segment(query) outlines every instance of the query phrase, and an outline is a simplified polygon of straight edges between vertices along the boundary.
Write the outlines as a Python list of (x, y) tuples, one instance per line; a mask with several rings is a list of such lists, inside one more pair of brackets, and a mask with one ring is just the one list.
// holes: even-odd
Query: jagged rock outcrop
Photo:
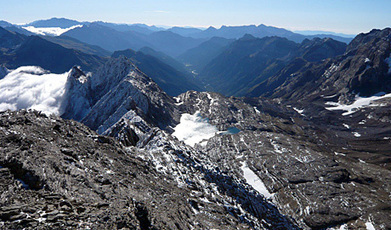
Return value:
[(84, 73), (80, 68), (75, 66), (71, 70), (68, 75), (67, 80), (65, 87), (65, 92), (63, 98), (63, 103), (61, 104), (60, 113), (64, 119), (73, 119), (79, 121), (87, 115), (91, 109), (93, 101), (92, 100), (94, 95), (91, 90), (91, 76)]
[(179, 116), (175, 109), (173, 98), (168, 96), (165, 92), (160, 89), (158, 85), (138, 69), (128, 58), (122, 56), (116, 59), (112, 58), (102, 67), (98, 71), (91, 79), (91, 91), (94, 92), (93, 97), (93, 106), (90, 112), (83, 118), (82, 122), (100, 133), (104, 132), (121, 119), (128, 111), (133, 110), (148, 123), (161, 128), (165, 128), (174, 122)]

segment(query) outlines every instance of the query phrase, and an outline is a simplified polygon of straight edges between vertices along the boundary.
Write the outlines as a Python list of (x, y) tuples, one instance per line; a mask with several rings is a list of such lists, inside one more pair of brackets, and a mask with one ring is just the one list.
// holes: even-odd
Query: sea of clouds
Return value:
[(60, 109), (65, 90), (65, 85), (67, 80), (68, 72), (61, 74), (53, 74), (39, 67), (31, 66), (26, 66), (24, 67), (20, 67), (8, 73), (4, 78), (0, 80), (0, 111), (26, 109), (32, 109), (39, 110), (47, 114), (53, 114), (60, 115)]

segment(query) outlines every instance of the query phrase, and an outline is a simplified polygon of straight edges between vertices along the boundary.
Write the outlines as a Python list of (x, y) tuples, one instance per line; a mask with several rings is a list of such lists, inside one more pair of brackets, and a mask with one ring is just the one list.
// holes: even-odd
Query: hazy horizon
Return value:
[[(291, 29), (279, 26), (267, 25), (263, 23), (257, 24), (249, 24), (227, 25), (212, 26), (214, 25), (205, 26), (181, 25), (164, 25), (150, 24), (139, 22), (131, 22), (127, 23), (123, 22), (115, 22), (100, 20), (93, 20), (89, 21), (85, 20), (79, 20), (72, 18), (58, 17), (54, 16), (50, 18), (35, 19), (37, 20), (20, 23), (15, 23), (10, 21), (4, 20), (12, 24), (20, 26), (26, 25), (33, 22), (49, 20), (54, 18), (61, 19), (75, 20), (81, 23), (89, 23), (98, 22), (111, 23), (121, 25), (121, 24), (126, 25), (133, 25), (140, 24), (150, 26), (155, 26), (159, 28), (168, 29), (175, 27), (190, 28), (194, 28), (204, 30), (208, 29), (209, 27), (213, 27), (219, 29), (224, 26), (230, 27), (243, 26), (258, 26), (262, 24), (266, 26), (285, 29), (289, 30), (295, 33), (299, 33), (305, 35), (314, 35), (322, 33), (327, 33), (335, 35), (343, 36), (348, 37), (356, 36), (358, 34), (350, 34), (327, 30), (318, 30), (320, 29), (314, 30), (307, 29), (297, 30)], [(362, 31), (363, 34), (370, 31)], [(374, 29), (385, 29), (383, 28), (371, 28)]]
[(79, 21), (102, 21), (115, 23), (132, 24), (138, 23), (161, 26), (187, 26), (199, 28), (206, 28), (210, 26), (217, 28), (222, 26), (257, 25), (262, 24), (275, 27), (283, 28), (293, 31), (327, 31), (346, 34), (356, 34), (369, 31), (374, 28), (381, 29), (390, 26), (391, 16), (388, 11), (391, 7), (391, 1), (383, 0), (368, 1), (364, 0), (330, 0), (326, 1), (310, 0), (278, 0), (271, 2), (264, 0), (244, 0), (239, 3), (231, 0), (216, 0), (212, 2), (207, 0), (191, 1), (168, 0), (164, 2), (159, 2), (155, 0), (135, 1), (115, 0), (111, 2), (86, 0), (80, 1), (73, 0), (65, 1), (49, 1), (43, 0), (29, 1), (25, 0), (17, 1), (0, 0), (4, 7), (0, 9), (1, 20), (16, 24), (23, 24), (38, 20), (47, 19), (55, 17), (73, 19)]

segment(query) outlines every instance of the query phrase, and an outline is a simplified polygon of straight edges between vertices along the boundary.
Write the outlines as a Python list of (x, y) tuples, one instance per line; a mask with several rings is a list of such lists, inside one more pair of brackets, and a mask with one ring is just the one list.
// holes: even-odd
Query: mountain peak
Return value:
[(213, 31), (217, 30), (215, 27), (211, 26), (209, 27), (204, 31)]
[(64, 29), (77, 25), (83, 24), (84, 23), (75, 20), (63, 18), (58, 18), (54, 17), (49, 19), (44, 20), (40, 20), (34, 21), (28, 24), (26, 24), (26, 26), (43, 27), (59, 27), (63, 29)]
[(73, 66), (71, 70), (69, 75), (76, 79), (77, 79), (82, 76), (85, 76), (85, 73), (82, 71), (80, 66)]
[(242, 41), (253, 40), (257, 38), (250, 34), (246, 34), (241, 38), (238, 40)]

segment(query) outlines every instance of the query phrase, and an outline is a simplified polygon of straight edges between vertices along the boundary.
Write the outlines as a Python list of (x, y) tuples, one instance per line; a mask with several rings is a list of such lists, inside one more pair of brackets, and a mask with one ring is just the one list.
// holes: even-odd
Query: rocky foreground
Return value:
[[(187, 178), (179, 178), (182, 183), (178, 184), (175, 177), (158, 172), (151, 162), (138, 158), (136, 150), (126, 149), (118, 142), (112, 138), (99, 135), (79, 123), (53, 116), (49, 117), (38, 112), (18, 111), (20, 112), (1, 112), (0, 117), (0, 191), (0, 226), (4, 229), (45, 229), (49, 228), (62, 229), (66, 228), (91, 229), (216, 229), (286, 228), (296, 228), (292, 222), (280, 214), (274, 206), (267, 203), (261, 196), (242, 197), (248, 204), (241, 204), (225, 193), (224, 189), (208, 181), (214, 180), (213, 174), (206, 169), (202, 170), (195, 162), (190, 162), (185, 153), (171, 151), (172, 155), (177, 155), (177, 164), (194, 169), (198, 167), (201, 179), (197, 183), (203, 183), (201, 188)], [(248, 211), (243, 210), (252, 206), (250, 200), (262, 204), (257, 212), (265, 220), (261, 222)], [(196, 176), (187, 175), (190, 179)], [(243, 192), (248, 188), (243, 187)]]

